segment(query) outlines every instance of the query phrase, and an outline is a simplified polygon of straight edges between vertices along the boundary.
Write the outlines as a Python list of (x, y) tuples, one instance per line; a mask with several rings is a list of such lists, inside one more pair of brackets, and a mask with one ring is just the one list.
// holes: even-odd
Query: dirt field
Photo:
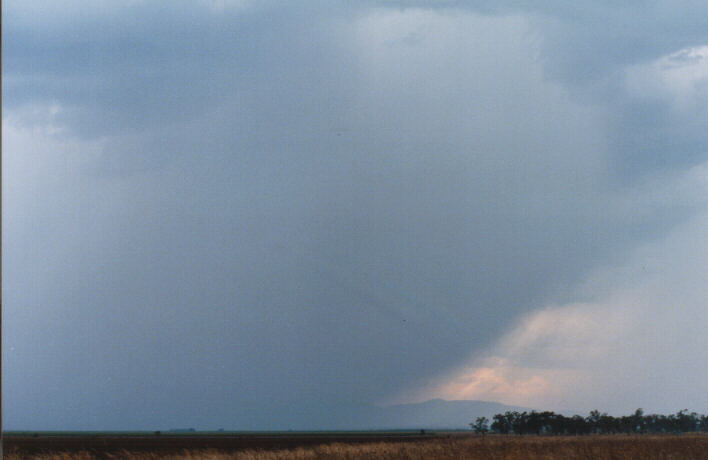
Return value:
[(262, 451), (283, 450), (319, 446), (335, 443), (342, 443), (350, 445), (384, 443), (416, 442), (434, 438), (433, 434), (422, 435), (418, 432), (395, 432), (299, 433), (197, 434), (171, 434), (170, 432), (157, 435), (150, 433), (110, 434), (100, 433), (86, 434), (40, 433), (9, 434), (4, 437), (4, 452), (16, 458), (33, 458), (50, 453), (68, 453), (87, 452), (101, 458), (110, 458), (114, 454), (129, 452), (134, 454), (145, 453), (164, 455), (187, 451), (208, 450), (223, 452)]
[(681, 460), (708, 459), (708, 435), (581, 436), (567, 437), (509, 436), (479, 436), (454, 434), (427, 434), (400, 433), (396, 434), (313, 434), (190, 436), (64, 436), (12, 437), (6, 438), (5, 451), (7, 459), (35, 459), (39, 460), (60, 459), (127, 458), (140, 460), (167, 459), (229, 459), (252, 460), (302, 459), (439, 459), (504, 460), (520, 459), (539, 460), (655, 460)]

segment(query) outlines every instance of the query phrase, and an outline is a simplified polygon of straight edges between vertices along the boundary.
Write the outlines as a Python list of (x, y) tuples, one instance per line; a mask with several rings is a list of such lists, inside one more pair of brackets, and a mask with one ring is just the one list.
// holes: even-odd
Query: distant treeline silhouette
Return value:
[(475, 422), (469, 424), (477, 434), (484, 434), (489, 431), (501, 434), (515, 434), (522, 435), (526, 434), (573, 435), (596, 434), (619, 434), (704, 432), (708, 432), (708, 416), (682, 410), (675, 414), (667, 415), (653, 414), (645, 415), (642, 409), (637, 409), (632, 415), (616, 417), (594, 410), (586, 418), (579, 415), (567, 416), (549, 411), (539, 412), (535, 411), (527, 412), (508, 411), (494, 416), (490, 426), (487, 417), (478, 417)]

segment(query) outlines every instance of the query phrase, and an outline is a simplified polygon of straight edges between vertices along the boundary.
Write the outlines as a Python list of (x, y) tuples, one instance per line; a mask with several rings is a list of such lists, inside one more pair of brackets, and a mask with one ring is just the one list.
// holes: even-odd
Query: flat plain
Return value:
[(708, 459), (708, 434), (651, 435), (522, 436), (500, 435), (477, 436), (465, 433), (426, 433), (400, 432), (396, 433), (329, 433), (186, 435), (70, 435), (7, 436), (4, 445), (6, 459), (58, 460), (122, 458), (140, 460), (175, 459), (227, 459), (250, 460), (302, 459), (431, 459), (510, 460), (519, 459), (542, 460), (683, 460)]

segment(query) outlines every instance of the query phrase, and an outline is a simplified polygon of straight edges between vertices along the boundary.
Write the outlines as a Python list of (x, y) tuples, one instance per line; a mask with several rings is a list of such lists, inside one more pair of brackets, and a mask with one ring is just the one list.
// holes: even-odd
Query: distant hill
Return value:
[(442, 399), (435, 399), (415, 404), (404, 404), (378, 408), (378, 413), (372, 417), (371, 423), (377, 427), (422, 428), (469, 428), (469, 423), (474, 421), (476, 417), (485, 416), (491, 420), (493, 415), (511, 410), (528, 410), (524, 408), (507, 406), (500, 403), (470, 400), (447, 401)]
[(469, 429), (469, 423), (474, 421), (476, 417), (485, 416), (490, 419), (494, 414), (512, 410), (531, 410), (526, 408), (514, 407), (492, 402), (467, 400), (451, 401), (434, 399), (425, 402), (410, 404), (404, 404), (382, 407), (371, 405), (342, 404), (330, 405), (313, 403), (305, 404), (291, 404), (250, 407), (242, 407), (234, 413), (234, 418), (225, 424), (229, 429), (240, 430), (360, 430), (383, 429)]

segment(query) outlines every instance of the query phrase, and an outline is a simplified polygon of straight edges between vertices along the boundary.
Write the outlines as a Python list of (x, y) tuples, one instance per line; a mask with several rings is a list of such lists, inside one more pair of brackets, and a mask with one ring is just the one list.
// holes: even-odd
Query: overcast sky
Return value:
[(564, 2), (364, 1), (179, 1), (3, 1), (2, 177), (3, 423), (9, 429), (157, 429), (189, 423), (205, 427), (228, 426), (234, 408), (305, 404), (385, 404), (434, 398), (490, 400), (542, 409), (671, 412), (685, 408), (708, 413), (708, 51), (708, 8), (703, 1)]

